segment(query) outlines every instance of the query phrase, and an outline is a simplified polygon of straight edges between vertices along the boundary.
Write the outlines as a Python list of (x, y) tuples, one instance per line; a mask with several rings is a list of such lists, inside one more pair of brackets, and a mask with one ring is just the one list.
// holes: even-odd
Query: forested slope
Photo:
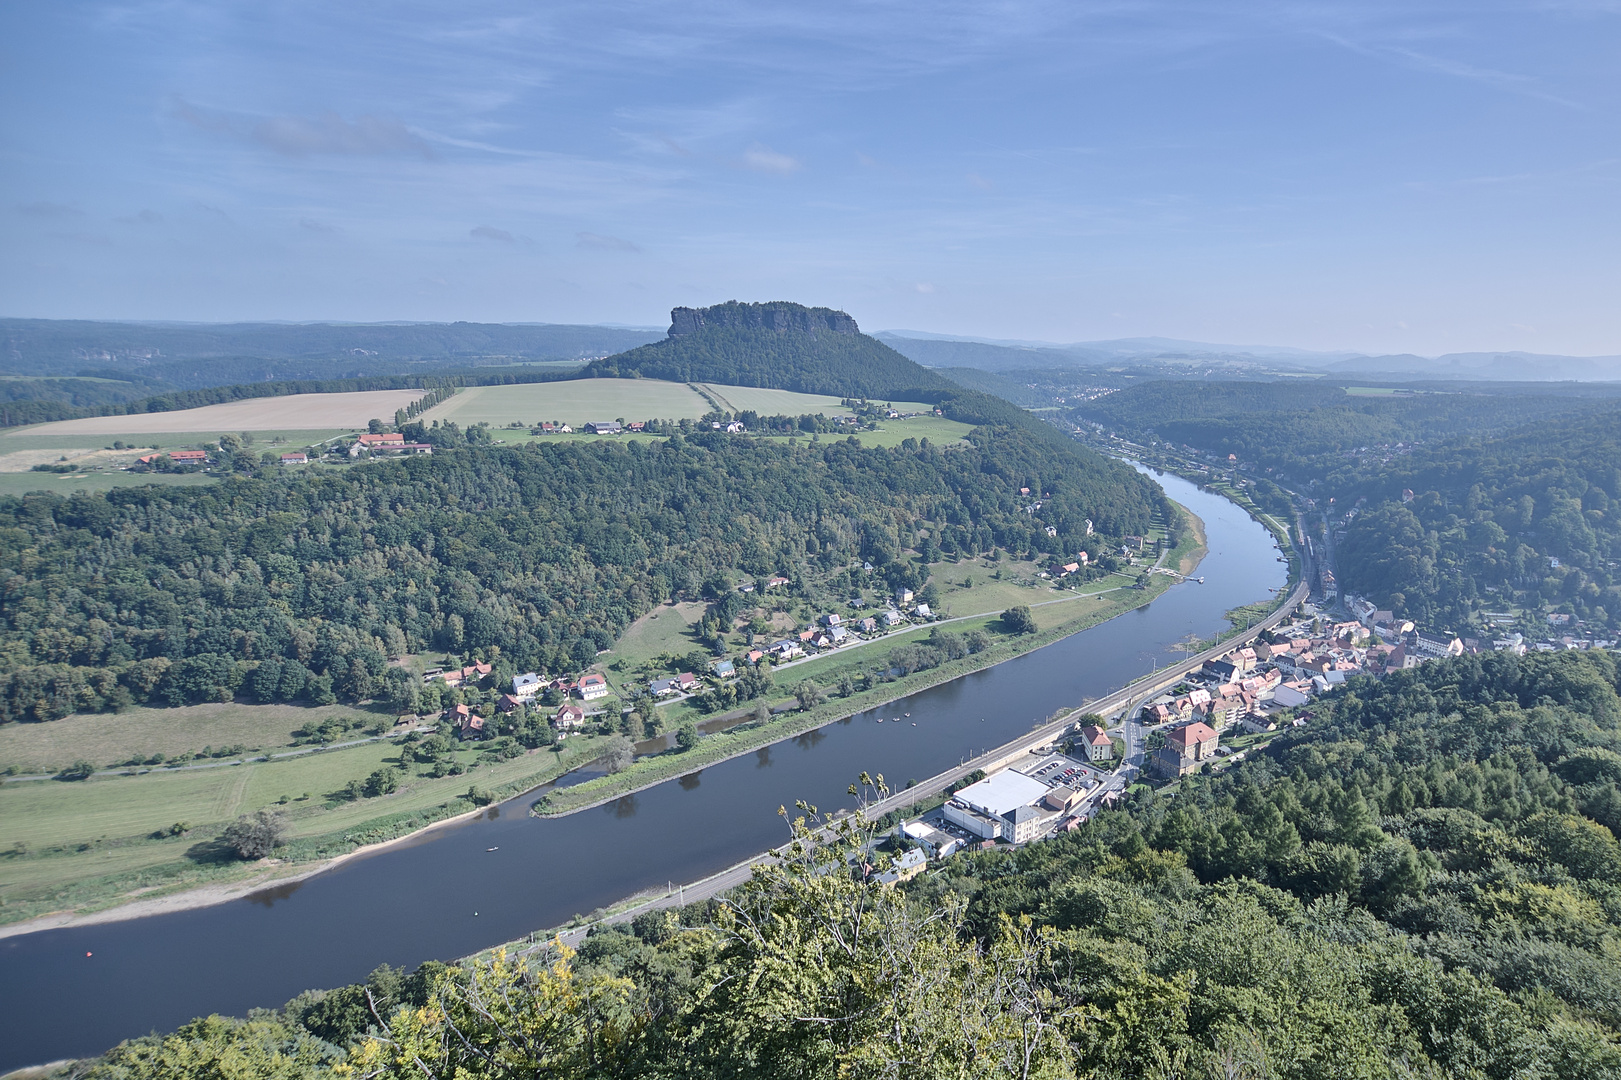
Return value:
[[(0, 718), (39, 720), (138, 701), (297, 700), (362, 699), (379, 692), (385, 657), (423, 649), (499, 650), (520, 668), (562, 673), (586, 666), (640, 614), (719, 571), (790, 575), (867, 558), (905, 584), (922, 585), (900, 553), (914, 545), (916, 525), (928, 523), (941, 551), (1073, 551), (1084, 541), (1087, 518), (1109, 535), (1143, 533), (1164, 495), (1124, 466), (1079, 469), (1067, 446), (1020, 429), (976, 429), (966, 447), (862, 448), (851, 440), (795, 446), (710, 433), (658, 443), (546, 443), (515, 447), (468, 446), (338, 471), (285, 472), (272, 467), (203, 488), (154, 487), (63, 497), (43, 493), (0, 500)], [(1051, 493), (1040, 519), (1025, 512), (1021, 486)]]
[(1145, 796), (1062, 837), (1018, 849), (964, 853), (897, 891), (840, 871), (861, 838), (795, 855), (723, 902), (649, 914), (587, 938), (577, 955), (521, 968), (509, 960), (374, 974), (368, 984), (309, 994), (247, 1021), (204, 1019), (171, 1036), (137, 1039), (74, 1072), (91, 1080), (134, 1080), (181, 1075), (191, 1061), (227, 1059), (251, 1076), (693, 1078), (1063, 1077), (1288, 1080), (1419, 1077), (1501, 1080), (1604, 1080), (1621, 1076), (1621, 849), (1613, 832), (1621, 823), (1621, 706), (1613, 657), (1575, 654), (1467, 657), (1352, 685), (1318, 705), (1315, 720), (1224, 775), (1185, 781), (1176, 800)]
[(1074, 408), (1075, 418), (1135, 434), (1152, 434), (1172, 444), (1184, 444), (1273, 470), (1301, 484), (1324, 476), (1339, 463), (1334, 459), (1363, 447), (1438, 440), (1510, 429), (1535, 421), (1585, 417), (1614, 407), (1615, 388), (1484, 387), (1406, 390), (1399, 393), (1352, 393), (1344, 386), (1297, 380), (1269, 382), (1253, 381), (1156, 380), (1132, 385)]
[(1569, 615), (1597, 635), (1621, 631), (1621, 528), (1615, 502), (1621, 495), (1621, 412), (1614, 387), (1473, 387), (1395, 395), (1351, 395), (1343, 387), (1300, 383), (1156, 382), (1132, 386), (1075, 409), (1074, 416), (1138, 437), (1185, 444), (1224, 460), (1230, 453), (1262, 489), (1270, 475), (1313, 497), (1345, 534), (1336, 567), (1340, 586), (1438, 630), (1483, 634), (1492, 630), (1482, 612), (1496, 613), (1498, 630), (1508, 632), (1505, 614), (1529, 637), (1547, 634), (1546, 613)]
[[(1503, 437), (1459, 440), (1373, 464), (1351, 464), (1333, 471), (1325, 484), (1346, 505), (1366, 498), (1367, 505), (1348, 526), (1340, 552), (1342, 583), (1419, 618), (1461, 628), (1477, 624), (1479, 611), (1517, 606), (1537, 612), (1547, 608), (1573, 616), (1600, 632), (1621, 629), (1621, 409), (1613, 408), (1593, 416), (1532, 425)], [(1414, 492), (1411, 502), (1403, 502), (1403, 490)], [(1534, 616), (1524, 628), (1536, 633)]]

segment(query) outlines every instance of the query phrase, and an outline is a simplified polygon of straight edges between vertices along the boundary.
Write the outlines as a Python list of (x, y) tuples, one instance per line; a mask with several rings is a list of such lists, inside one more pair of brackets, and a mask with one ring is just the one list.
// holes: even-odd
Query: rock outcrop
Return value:
[(705, 329), (738, 328), (771, 330), (780, 333), (795, 331), (813, 334), (822, 333), (858, 335), (859, 329), (854, 319), (844, 312), (822, 307), (810, 308), (789, 302), (747, 303), (733, 301), (705, 308), (679, 307), (672, 309), (669, 336), (676, 337), (698, 333)]

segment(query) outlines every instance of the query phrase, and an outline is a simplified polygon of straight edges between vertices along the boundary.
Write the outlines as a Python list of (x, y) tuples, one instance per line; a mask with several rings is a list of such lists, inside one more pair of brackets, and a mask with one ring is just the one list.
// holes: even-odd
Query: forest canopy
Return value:
[[(336, 471), (263, 470), (203, 488), (147, 487), (65, 497), (46, 493), (0, 499), (0, 719), (42, 719), (141, 702), (178, 704), (214, 700), (361, 700), (378, 691), (388, 657), (421, 650), (493, 650), (520, 668), (560, 673), (583, 669), (636, 618), (667, 598), (693, 595), (712, 574), (769, 576), (871, 561), (881, 573), (916, 574), (903, 556), (920, 522), (929, 522), (939, 553), (1073, 551), (1086, 541), (1086, 522), (1111, 535), (1145, 532), (1164, 495), (1130, 468), (1097, 457), (1093, 469), (1078, 468), (1076, 450), (1020, 430), (985, 426), (953, 449), (909, 442), (896, 449), (864, 448), (853, 440), (795, 445), (711, 432), (654, 443), (538, 443), (508, 447), (472, 445)], [(1026, 512), (1021, 486), (1050, 493), (1039, 519)]]

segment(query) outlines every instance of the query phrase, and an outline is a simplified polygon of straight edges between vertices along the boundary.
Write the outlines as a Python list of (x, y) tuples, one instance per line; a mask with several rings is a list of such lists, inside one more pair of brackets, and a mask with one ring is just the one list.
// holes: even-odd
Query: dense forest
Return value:
[(1480, 612), (1519, 607), (1534, 612), (1522, 629), (1537, 634), (1544, 609), (1578, 619), (1600, 632), (1621, 627), (1621, 409), (1596, 415), (1534, 425), (1500, 437), (1461, 439), (1375, 463), (1352, 463), (1332, 471), (1325, 485), (1342, 507), (1368, 500), (1348, 526), (1340, 550), (1341, 579), (1345, 585), (1424, 620), (1461, 629), (1480, 624)]
[[(854, 439), (793, 445), (713, 432), (657, 443), (532, 443), (526, 446), (452, 445), (449, 426), (430, 432), (441, 452), (332, 471), (283, 472), (246, 451), (220, 450), (222, 466), (240, 473), (203, 488), (151, 487), (65, 497), (44, 493), (0, 499), (0, 720), (41, 719), (141, 702), (359, 700), (382, 693), (386, 658), (428, 648), (504, 657), (519, 667), (560, 674), (581, 669), (653, 604), (695, 591), (712, 574), (801, 576), (867, 560), (898, 583), (921, 586), (913, 563), (901, 557), (927, 526), (932, 556), (989, 551), (1071, 553), (1087, 542), (1086, 521), (1107, 535), (1144, 534), (1164, 495), (1134, 471), (1046, 437), (1038, 430), (980, 427), (960, 449), (907, 441), (896, 449), (862, 448)], [(1027, 511), (1021, 486), (1047, 494), (1039, 515)]]
[(1420, 388), (1391, 393), (1351, 393), (1345, 386), (1302, 380), (1232, 382), (1156, 380), (1133, 385), (1073, 408), (1075, 418), (1130, 433), (1151, 434), (1172, 444), (1185, 444), (1265, 468), (1302, 483), (1325, 476), (1337, 463), (1334, 458), (1367, 447), (1429, 442), (1464, 435), (1503, 431), (1536, 421), (1586, 416), (1615, 407), (1615, 387), (1477, 386), (1436, 391)]
[(1185, 781), (1175, 799), (1146, 794), (1066, 835), (1022, 848), (965, 852), (897, 890), (865, 877), (894, 853), (869, 853), (862, 828), (845, 824), (832, 844), (807, 843), (815, 818), (802, 806), (790, 855), (726, 898), (595, 930), (576, 951), (375, 973), (365, 984), (309, 994), (245, 1020), (203, 1018), (170, 1035), (135, 1039), (73, 1072), (90, 1080), (125, 1080), (192, 1075), (192, 1062), (231, 1060), (235, 1076), (384, 1078), (562, 1076), (585, 1078), (774, 1077), (1046, 1077), (1298, 1080), (1391, 1077), (1587, 1080), (1621, 1077), (1621, 733), (1616, 661), (1603, 653), (1458, 658), (1351, 685), (1315, 706), (1313, 719), (1239, 767)]

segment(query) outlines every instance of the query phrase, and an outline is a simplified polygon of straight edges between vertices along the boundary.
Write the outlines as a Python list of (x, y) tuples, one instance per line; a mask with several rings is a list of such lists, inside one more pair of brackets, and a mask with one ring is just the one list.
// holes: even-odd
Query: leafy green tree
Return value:
[(630, 739), (623, 736), (617, 736), (606, 745), (600, 759), (606, 773), (611, 774), (622, 772), (633, 764), (635, 759), (634, 747)]
[(368, 797), (376, 797), (391, 794), (398, 790), (399, 780), (399, 772), (391, 766), (383, 766), (371, 773), (366, 779), (364, 787), (364, 794)]
[(1018, 634), (1034, 633), (1037, 628), (1033, 615), (1029, 607), (1024, 605), (1018, 605), (1004, 611), (1000, 617), (1001, 624), (1008, 632)]
[(794, 691), (795, 697), (801, 710), (809, 710), (826, 700), (826, 692), (812, 680), (805, 680), (796, 687)]
[(287, 820), (282, 813), (265, 808), (241, 817), (226, 828), (221, 837), (222, 841), (235, 850), (238, 856), (245, 860), (263, 858), (282, 843), (288, 829)]

